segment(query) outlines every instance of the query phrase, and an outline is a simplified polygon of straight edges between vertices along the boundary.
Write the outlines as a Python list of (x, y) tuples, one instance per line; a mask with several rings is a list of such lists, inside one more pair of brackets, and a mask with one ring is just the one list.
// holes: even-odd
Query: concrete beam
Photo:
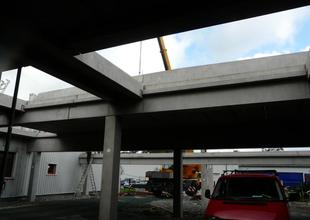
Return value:
[[(178, 69), (169, 71), (160, 72), (136, 77), (137, 81), (143, 84), (143, 95), (157, 95), (161, 93), (176, 92), (187, 90), (193, 90), (227, 86), (230, 85), (237, 85), (270, 81), (287, 79), (300, 77), (304, 79), (306, 75), (305, 68), (305, 64), (307, 63), (308, 53), (306, 52), (301, 52), (299, 53), (289, 54), (270, 57), (216, 64), (212, 64), (203, 66)], [(59, 91), (53, 93), (49, 92), (40, 94), (38, 95), (39, 101), (29, 102), (26, 108), (35, 108), (40, 107), (66, 104), (65, 99), (68, 104), (84, 101), (79, 97), (83, 94), (81, 91), (77, 91), (73, 94), (72, 89), (64, 89), (61, 95), (57, 94)], [(91, 99), (96, 101), (96, 97), (92, 96), (87, 96), (87, 93), (83, 93), (89, 98), (84, 99), (86, 102)], [(54, 96), (59, 96), (63, 102), (56, 101)], [(39, 96), (44, 97), (44, 99), (40, 99)], [(67, 92), (67, 97), (63, 94)]]
[[(173, 111), (191, 110), (264, 103), (289, 101), (310, 99), (310, 87), (306, 77), (306, 63), (309, 63), (309, 56), (307, 52), (244, 61), (240, 61), (175, 70), (168, 74), (164, 73), (157, 73), (146, 75), (136, 80), (142, 81), (145, 88), (143, 92), (147, 94), (141, 102), (134, 103), (129, 106), (118, 106), (110, 107), (109, 104), (80, 90), (73, 91), (72, 89), (39, 95), (34, 101), (32, 101), (25, 107), (26, 113), (16, 118), (16, 124), (24, 124), (36, 122), (42, 122), (89, 118), (103, 117), (111, 115), (125, 115), (147, 113), (155, 113)], [(133, 81), (123, 74), (110, 74), (118, 71), (115, 67), (108, 64), (100, 65), (95, 63), (101, 63), (99, 55), (91, 53), (79, 57), (87, 63), (78, 62), (88, 66), (85, 71), (94, 71), (94, 74), (98, 74), (98, 71), (102, 71), (108, 79), (119, 83), (119, 86), (134, 90), (138, 88)], [(6, 126), (5, 120), (0, 120), (0, 126)], [(67, 90), (67, 98), (65, 94)]]
[(70, 54), (58, 48), (46, 41), (33, 34), (27, 33), (28, 37), (36, 38), (30, 43), (25, 41), (25, 52), (24, 56), (27, 60), (27, 63), (32, 66), (82, 89), (103, 99), (111, 101), (118, 101), (127, 102), (140, 100), (142, 96), (141, 89), (142, 89), (142, 85), (108, 61), (95, 52), (85, 54), (74, 57)]
[(30, 152), (68, 152), (73, 151), (77, 152), (84, 151), (102, 151), (103, 139), (102, 135), (98, 134), (78, 134), (80, 135), (64, 136), (58, 136), (42, 138), (31, 139), (28, 144), (27, 151)]
[[(249, 86), (220, 88), (212, 90), (207, 90), (195, 91), (184, 93), (175, 93), (164, 95), (152, 96), (146, 97), (140, 102), (128, 107), (110, 107), (109, 103), (101, 102), (92, 102), (85, 105), (81, 104), (56, 106), (41, 108), (28, 109), (24, 114), (16, 117), (15, 124), (20, 125), (39, 122), (60, 121), (65, 120), (103, 117), (111, 115), (123, 115), (149, 113), (158, 113), (172, 111), (207, 109), (219, 107), (223, 108), (225, 107), (242, 105), (267, 103), (274, 102), (280, 102), (300, 100), (310, 99), (310, 87), (308, 82), (304, 79), (293, 79), (286, 81), (278, 81), (266, 84), (256, 84)], [(0, 127), (6, 126), (6, 124), (0, 124)]]
[(144, 88), (143, 93), (144, 95), (184, 91), (196, 89), (202, 89), (227, 86), (232, 85), (238, 86), (242, 84), (249, 84), (255, 82), (260, 82), (299, 77), (305, 77), (305, 65), (307, 58), (307, 52), (301, 52), (299, 53), (287, 54), (283, 55), (261, 58), (215, 64), (211, 64), (202, 66), (185, 68), (149, 74), (137, 77), (138, 80), (143, 83)]
[(112, 84), (116, 88), (107, 88), (107, 90), (110, 89), (116, 92), (124, 92), (124, 95), (131, 96), (137, 99), (142, 98), (142, 84), (119, 68), (97, 53), (95, 52), (83, 54), (74, 57), (90, 67), (94, 70), (101, 74), (105, 76), (109, 84)]
[(310, 49), (307, 54), (306, 65), (305, 65), (308, 78), (309, 80), (310, 78)]
[[(307, 130), (304, 126), (300, 126), (302, 112), (296, 111), (296, 121), (287, 120), (283, 117), (275, 118), (279, 120), (270, 123), (262, 118), (263, 124), (256, 120), (251, 124), (240, 125), (236, 123), (228, 124), (222, 127), (216, 126), (215, 122), (210, 127), (205, 121), (197, 122), (197, 124), (187, 126), (187, 124), (182, 125), (182, 121), (178, 122), (174, 120), (170, 123), (177, 123), (178, 126), (170, 127), (170, 124), (166, 124), (158, 119), (157, 127), (151, 128), (144, 124), (137, 128), (132, 125), (127, 130), (123, 129), (122, 144), (122, 150), (147, 150), (164, 149), (168, 146), (172, 149), (210, 149), (233, 148), (255, 148), (265, 146), (306, 147), (310, 144)], [(78, 130), (83, 130), (83, 120), (80, 124), (75, 124), (80, 128), (74, 132), (70, 133), (70, 129), (64, 130), (68, 132), (66, 136), (63, 135), (53, 139), (49, 139), (39, 138), (41, 144), (47, 143), (46, 146), (51, 146), (50, 151), (68, 151), (88, 148), (88, 150), (97, 151), (101, 149), (100, 147), (103, 140), (98, 134), (103, 129), (88, 131), (91, 133), (81, 133)], [(77, 141), (83, 136), (86, 140)], [(84, 143), (90, 139), (92, 144)], [(35, 144), (39, 150), (42, 146)], [(185, 117), (192, 117), (189, 113)], [(37, 142), (35, 139), (31, 146)], [(56, 126), (61, 126), (61, 124), (56, 124)], [(272, 113), (276, 115), (277, 111)], [(150, 124), (155, 122), (150, 121)], [(258, 119), (262, 117), (258, 116)], [(103, 123), (103, 120), (99, 120)], [(301, 124), (307, 124), (306, 122)]]
[(121, 136), (121, 126), (117, 117), (114, 116), (106, 117), (105, 124), (104, 142), (103, 149), (104, 154), (103, 157), (104, 163), (102, 169), (102, 178), (101, 193), (99, 209), (99, 220), (116, 220), (117, 218), (118, 189), (119, 185), (119, 178), (120, 158)]
[[(0, 93), (0, 106), (1, 110), (3, 108), (4, 110), (9, 109), (11, 108), (11, 104), (13, 99), (13, 97), (11, 97), (11, 96)], [(16, 107), (16, 111), (20, 112), (24, 112), (24, 108), (26, 105), (26, 101), (19, 99), (17, 99)]]
[[(256, 165), (260, 164), (276, 166), (283, 166), (306, 167), (310, 167), (310, 151), (286, 151), (282, 152), (237, 152), (227, 153), (223, 152), (217, 153), (197, 153), (189, 154), (185, 153), (183, 157), (183, 164), (198, 164), (221, 165), (241, 165), (245, 164), (250, 165)], [(173, 154), (169, 153), (145, 153), (143, 154), (121, 154), (121, 164), (128, 165), (150, 165), (173, 164)], [(94, 164), (102, 164), (102, 155), (94, 155)], [(85, 155), (80, 157), (80, 164), (86, 164), (86, 159)]]

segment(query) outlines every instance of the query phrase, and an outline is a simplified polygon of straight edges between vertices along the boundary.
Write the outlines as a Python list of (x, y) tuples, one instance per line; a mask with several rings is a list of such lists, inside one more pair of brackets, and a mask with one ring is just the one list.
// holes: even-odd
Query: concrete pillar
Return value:
[(182, 150), (178, 149), (175, 149), (174, 152), (174, 157), (173, 159), (174, 163), (173, 165), (174, 171), (173, 175), (174, 179), (174, 186), (173, 205), (173, 216), (176, 218), (182, 218), (183, 216), (183, 154)]
[(205, 165), (207, 166), (206, 169), (206, 173), (207, 185), (207, 189), (211, 189), (210, 190), (212, 194), (214, 187), (213, 172), (213, 165)]
[(30, 176), (28, 190), (28, 197), (29, 201), (33, 202), (35, 201), (38, 187), (39, 173), (40, 164), (41, 158), (41, 152), (33, 152), (32, 155), (32, 160)]
[(99, 209), (99, 220), (116, 220), (117, 218), (118, 189), (119, 183), (120, 156), (121, 140), (121, 127), (118, 118), (114, 116), (109, 116), (105, 118), (104, 144), (103, 149), (103, 157), (102, 178), (101, 193)]
[(201, 198), (202, 206), (205, 207), (206, 207), (208, 203), (208, 199), (206, 198), (205, 197), (205, 193), (206, 189), (209, 189), (207, 183), (208, 179), (207, 181), (207, 166), (206, 164), (202, 164), (201, 169), (202, 167), (201, 174), (201, 178), (202, 182), (201, 187)]

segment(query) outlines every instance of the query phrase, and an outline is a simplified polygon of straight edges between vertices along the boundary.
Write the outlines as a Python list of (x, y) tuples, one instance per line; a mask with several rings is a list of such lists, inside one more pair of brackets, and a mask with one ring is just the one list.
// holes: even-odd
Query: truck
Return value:
[[(153, 193), (155, 196), (159, 197), (164, 194), (172, 197), (173, 191), (173, 166), (169, 165), (165, 165), (158, 171), (146, 171), (146, 177), (148, 180), (146, 186), (146, 190)], [(201, 188), (201, 164), (192, 164), (190, 165), (183, 165), (183, 189), (187, 195), (194, 197)]]

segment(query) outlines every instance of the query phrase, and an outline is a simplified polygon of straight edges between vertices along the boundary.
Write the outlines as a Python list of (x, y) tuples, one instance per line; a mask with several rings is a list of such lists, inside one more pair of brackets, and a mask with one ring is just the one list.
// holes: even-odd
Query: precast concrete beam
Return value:
[(305, 65), (308, 78), (309, 80), (310, 78), (310, 49), (307, 54), (306, 65)]
[[(99, 73), (101, 73), (107, 82), (104, 84), (111, 85), (105, 89), (110, 90), (116, 93), (124, 93), (124, 97), (126, 96), (138, 99), (142, 98), (142, 84), (135, 79), (107, 60), (97, 53), (95, 52), (83, 54), (74, 57), (77, 59)], [(127, 100), (122, 100), (125, 101)]]
[[(124, 74), (115, 66), (94, 53), (85, 54), (78, 57), (82, 62), (76, 58), (70, 57), (86, 68), (82, 75), (90, 71), (94, 75), (101, 75), (97, 81), (103, 80), (117, 82), (119, 87), (126, 88), (134, 93), (139, 93), (139, 82), (145, 87), (143, 91), (145, 95), (142, 101), (133, 103), (129, 106), (119, 105), (111, 107), (105, 102), (93, 96), (69, 89), (67, 98), (58, 92), (39, 96), (46, 97), (35, 101), (31, 101), (25, 106), (26, 112), (16, 119), (16, 124), (23, 124), (37, 122), (57, 121), (75, 119), (102, 117), (113, 115), (125, 115), (151, 113), (158, 113), (170, 111), (183, 111), (212, 108), (222, 108), (226, 107), (252, 104), (280, 102), (310, 99), (310, 88), (307, 78), (307, 69), (309, 65), (309, 54), (305, 52), (272, 57), (210, 65), (200, 67), (186, 68), (172, 71), (171, 74), (155, 73), (139, 77), (135, 80)], [(90, 85), (93, 80), (91, 76), (89, 81), (85, 80), (86, 84)], [(63, 75), (69, 74), (71, 66), (69, 66)], [(0, 119), (0, 126), (5, 126)], [(100, 88), (106, 89), (103, 83)], [(85, 75), (84, 79), (88, 79)]]
[(264, 82), (278, 80), (300, 77), (305, 77), (305, 64), (308, 56), (307, 52), (298, 52), (300, 53), (287, 54), (269, 57), (252, 59), (247, 60), (227, 62), (216, 64), (212, 64), (194, 67), (184, 68), (138, 76), (137, 79), (143, 83), (144, 88), (143, 93), (145, 96), (163, 93), (167, 93), (211, 88), (227, 86), (231, 85), (238, 86), (245, 84)]
[(29, 141), (27, 149), (28, 152), (68, 152), (72, 151), (76, 152), (85, 151), (102, 151), (103, 137), (98, 134), (85, 134), (81, 133), (77, 135), (65, 136), (59, 136), (40, 138), (34, 138)]
[[(11, 104), (13, 100), (13, 97), (10, 96), (5, 94), (0, 93), (0, 109), (2, 109), (3, 107), (4, 110), (9, 109), (11, 108)], [(16, 111), (20, 112), (24, 112), (24, 108), (26, 105), (26, 101), (19, 99), (17, 99), (16, 106)]]
[(142, 85), (134, 79), (114, 65), (95, 52), (85, 54), (74, 57), (70, 54), (36, 35), (29, 30), (28, 31), (25, 37), (34, 38), (29, 42), (25, 42), (19, 47), (23, 47), (23, 59), (27, 60), (27, 64), (82, 89), (103, 99), (110, 101), (130, 102), (140, 100), (142, 96)]
[[(158, 113), (174, 111), (181, 111), (198, 110), (216, 108), (222, 108), (234, 106), (279, 102), (302, 100), (310, 99), (310, 86), (306, 79), (292, 79), (285, 81), (277, 81), (265, 84), (246, 85), (238, 87), (224, 87), (210, 90), (192, 91), (185, 93), (176, 93), (146, 97), (141, 101), (129, 107), (111, 107), (107, 102), (91, 102), (87, 104), (73, 104), (57, 106), (53, 106), (41, 108), (27, 109), (27, 111), (21, 115), (16, 117), (15, 124), (20, 125), (31, 123), (37, 123), (53, 121), (62, 121), (64, 120), (103, 117), (113, 115), (125, 115), (151, 113)], [(7, 126), (6, 124), (0, 124), (0, 127)]]
[[(208, 163), (210, 165), (221, 165), (225, 164), (230, 165), (244, 165), (242, 164), (252, 165), (263, 164), (277, 166), (287, 166), (306, 167), (310, 167), (310, 151), (285, 151), (283, 152), (237, 152), (227, 153), (223, 152), (217, 153), (203, 153), (183, 154), (183, 164), (204, 164)], [(121, 154), (121, 164), (128, 165), (152, 165), (173, 164), (173, 154), (169, 153), (144, 153), (140, 154)], [(101, 153), (98, 155), (94, 155), (93, 164), (102, 164), (103, 162)], [(86, 158), (83, 154), (80, 158), (80, 164), (86, 164)]]

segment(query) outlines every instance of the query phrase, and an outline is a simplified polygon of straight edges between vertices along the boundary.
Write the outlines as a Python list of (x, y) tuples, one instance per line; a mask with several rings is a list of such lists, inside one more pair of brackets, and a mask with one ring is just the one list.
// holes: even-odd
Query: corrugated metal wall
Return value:
[[(62, 152), (60, 153), (42, 153), (40, 167), (38, 188), (37, 195), (55, 194), (70, 193), (74, 193), (75, 189), (78, 184), (81, 174), (81, 167), (79, 163), (79, 156), (82, 152)], [(56, 164), (56, 175), (48, 175), (47, 172), (48, 168), (48, 164)]]
[[(11, 179), (6, 180), (6, 184), (5, 189), (2, 195), (1, 194), (1, 198), (26, 196), (27, 194), (29, 179), (31, 164), (32, 155), (31, 154), (26, 152), (26, 147), (27, 145), (25, 140), (21, 139), (16, 139), (16, 138), (11, 140), (10, 152), (14, 152), (16, 153), (14, 161), (13, 171), (13, 175)], [(3, 143), (3, 139), (1, 138), (2, 139), (0, 147), (0, 151), (4, 149)]]

